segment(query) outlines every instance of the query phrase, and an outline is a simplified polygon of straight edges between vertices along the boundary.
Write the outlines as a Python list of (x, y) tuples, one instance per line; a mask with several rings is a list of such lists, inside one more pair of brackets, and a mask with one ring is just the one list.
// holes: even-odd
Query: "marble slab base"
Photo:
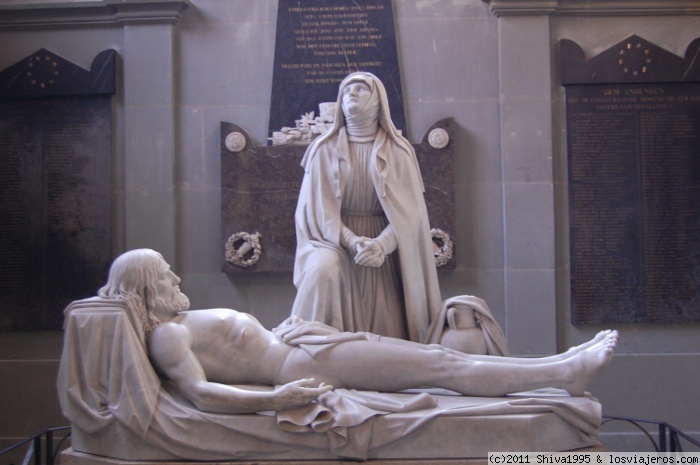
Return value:
[[(558, 415), (551, 412), (535, 411), (529, 413), (463, 416), (437, 416), (412, 433), (392, 442), (369, 450), (367, 458), (373, 460), (409, 460), (485, 458), (489, 452), (529, 452), (562, 451), (586, 448), (597, 445), (597, 438), (585, 434)], [(160, 448), (149, 445), (123, 428), (108, 428), (104, 431), (88, 433), (74, 426), (71, 439), (75, 454), (65, 456), (73, 462), (62, 462), (71, 465), (94, 465), (146, 464), (153, 460), (176, 463), (183, 461), (167, 452), (167, 446)], [(247, 455), (238, 457), (241, 461), (254, 460), (256, 464), (267, 461), (296, 460), (298, 464), (310, 460), (317, 460), (338, 463), (338, 458), (327, 449), (311, 448), (303, 441), (305, 435), (301, 435), (299, 443), (290, 447), (265, 449), (264, 444), (258, 445), (255, 450), (248, 449)], [(598, 409), (599, 405), (592, 397), (571, 397), (559, 394), (560, 390), (553, 389), (522, 393), (512, 397), (532, 398), (531, 394), (539, 394), (539, 399), (559, 402), (571, 409)], [(449, 408), (470, 406), (476, 408), (485, 403), (493, 402), (497, 399), (442, 395), (436, 395), (439, 405)], [(276, 428), (275, 419), (270, 416), (253, 415), (242, 417), (250, 431), (259, 431)], [(122, 457), (100, 462), (83, 461), (87, 458), (100, 456)], [(381, 429), (384, 418), (379, 418), (374, 426)], [(411, 412), (392, 414), (386, 418), (400, 415), (411, 416)]]
[[(61, 453), (61, 465), (154, 465), (181, 465), (193, 462), (133, 461), (107, 458), (74, 451), (70, 448)], [(361, 463), (376, 465), (487, 465), (487, 458), (449, 459), (424, 459), (371, 459)], [(207, 462), (213, 465), (287, 465), (344, 465), (353, 464), (358, 462), (347, 460), (293, 460), (280, 460), (220, 462)], [(576, 452), (602, 452), (606, 450), (600, 443), (593, 446), (574, 450)]]

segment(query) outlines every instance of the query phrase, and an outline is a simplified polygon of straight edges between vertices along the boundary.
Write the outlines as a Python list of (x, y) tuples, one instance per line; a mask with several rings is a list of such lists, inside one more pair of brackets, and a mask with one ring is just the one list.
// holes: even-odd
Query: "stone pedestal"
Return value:
[[(146, 461), (140, 462), (113, 459), (77, 452), (71, 449), (67, 449), (61, 453), (61, 465), (151, 465), (155, 463)], [(487, 465), (487, 458), (449, 459), (437, 459), (371, 459), (362, 463), (369, 463), (373, 465)], [(217, 465), (336, 465), (358, 463), (353, 461), (345, 460), (293, 460), (287, 460), (218, 462)], [(604, 452), (605, 448), (600, 444), (580, 449), (576, 449), (575, 452)], [(180, 465), (189, 464), (194, 462), (164, 462), (158, 461), (157, 465)]]
[[(415, 431), (389, 443), (369, 448), (367, 459), (371, 461), (400, 461), (413, 460), (417, 463), (453, 463), (448, 460), (459, 460), (461, 464), (466, 459), (487, 457), (489, 452), (551, 452), (597, 447), (596, 435), (585, 434), (573, 424), (555, 413), (538, 406), (556, 401), (565, 411), (598, 410), (599, 404), (592, 398), (557, 395), (558, 389), (511, 396), (506, 398), (515, 402), (531, 402), (527, 408), (530, 412), (516, 413), (464, 415), (450, 415), (449, 411), (454, 409), (479, 410), (499, 399), (464, 397), (460, 396), (436, 395), (440, 408), (447, 409), (444, 415), (433, 418)], [(144, 465), (154, 460), (170, 463), (185, 462), (164, 444), (157, 448), (151, 440), (144, 440), (116, 424), (102, 432), (88, 433), (74, 426), (71, 439), (73, 448), (64, 454), (62, 463), (69, 465)], [(310, 460), (326, 463), (345, 463), (327, 448), (313, 447), (307, 434), (294, 434), (286, 445), (273, 441), (267, 448), (265, 443), (255, 444), (231, 432), (216, 440), (240, 445), (232, 449), (231, 458), (239, 458), (243, 463), (264, 463), (284, 460), (302, 464)], [(239, 428), (260, 432), (277, 428), (274, 417), (258, 415), (234, 415)], [(412, 416), (420, 413), (409, 412), (392, 414), (378, 418), (374, 426), (374, 434), (380, 434), (386, 427), (396, 427), (393, 418), (403, 418), (402, 423), (410, 424)], [(199, 446), (208, 451), (206, 443), (214, 438), (203, 438)], [(105, 458), (100, 456), (121, 457), (117, 458)]]

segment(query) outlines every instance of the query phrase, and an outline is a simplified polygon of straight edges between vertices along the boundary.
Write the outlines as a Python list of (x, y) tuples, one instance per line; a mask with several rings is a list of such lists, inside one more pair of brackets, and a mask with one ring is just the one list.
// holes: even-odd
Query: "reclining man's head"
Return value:
[(160, 253), (150, 249), (136, 249), (126, 252), (115, 259), (110, 269), (107, 283), (99, 291), (99, 296), (105, 298), (116, 298), (126, 300), (128, 305), (138, 316), (144, 326), (147, 335), (158, 325), (163, 317), (170, 317), (179, 312), (189, 309), (190, 302), (187, 296), (180, 291), (179, 287), (180, 279), (171, 269)]

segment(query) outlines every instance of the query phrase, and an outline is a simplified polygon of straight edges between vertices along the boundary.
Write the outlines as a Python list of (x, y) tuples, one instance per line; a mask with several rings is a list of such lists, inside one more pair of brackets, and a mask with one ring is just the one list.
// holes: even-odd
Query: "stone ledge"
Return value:
[(0, 30), (14, 30), (62, 27), (80, 27), (121, 26), (135, 24), (174, 24), (178, 22), (182, 13), (192, 5), (190, 0), (99, 0), (95, 1), (63, 1), (39, 3), (14, 2), (0, 4)]
[[(359, 462), (347, 460), (265, 460), (225, 462), (205, 462), (210, 465), (337, 465), (345, 465), (361, 463), (366, 463), (374, 465), (487, 465), (487, 458), (470, 458), (466, 459), (371, 459), (364, 462)], [(61, 465), (181, 465), (186, 465), (198, 462), (134, 461), (107, 458), (74, 451), (70, 448), (61, 453), (60, 461)], [(600, 444), (576, 450), (574, 452), (603, 452), (607, 450)]]
[(659, 16), (680, 15), (700, 15), (700, 4), (693, 0), (588, 0), (584, 1), (578, 0), (483, 0), (490, 4), (491, 11), (496, 17), (507, 16), (532, 16), (541, 15), (564, 16)]

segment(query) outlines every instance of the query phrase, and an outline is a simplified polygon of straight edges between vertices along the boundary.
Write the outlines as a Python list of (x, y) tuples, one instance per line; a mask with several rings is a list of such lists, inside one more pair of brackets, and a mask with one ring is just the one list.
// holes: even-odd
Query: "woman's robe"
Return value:
[(307, 320), (320, 321), (344, 331), (368, 331), (396, 337), (396, 330), (405, 331), (400, 337), (419, 342), (425, 342), (430, 325), (440, 312), (441, 300), (427, 211), (423, 195), (423, 184), (414, 151), (395, 141), (381, 127), (372, 146), (368, 167), (369, 175), (381, 207), (396, 235), (397, 250), (387, 256), (387, 260), (394, 260), (397, 254), (399, 279), (395, 282), (402, 305), (403, 329), (372, 327), (372, 322), (383, 320), (372, 315), (373, 309), (362, 309), (363, 298), (356, 265), (350, 255), (340, 244), (342, 221), (343, 196), (350, 175), (351, 161), (350, 145), (345, 128), (340, 128), (337, 133), (328, 138), (320, 138), (310, 146), (302, 162), (305, 172), (295, 215), (297, 239), (294, 280), (298, 292), (291, 313)]

